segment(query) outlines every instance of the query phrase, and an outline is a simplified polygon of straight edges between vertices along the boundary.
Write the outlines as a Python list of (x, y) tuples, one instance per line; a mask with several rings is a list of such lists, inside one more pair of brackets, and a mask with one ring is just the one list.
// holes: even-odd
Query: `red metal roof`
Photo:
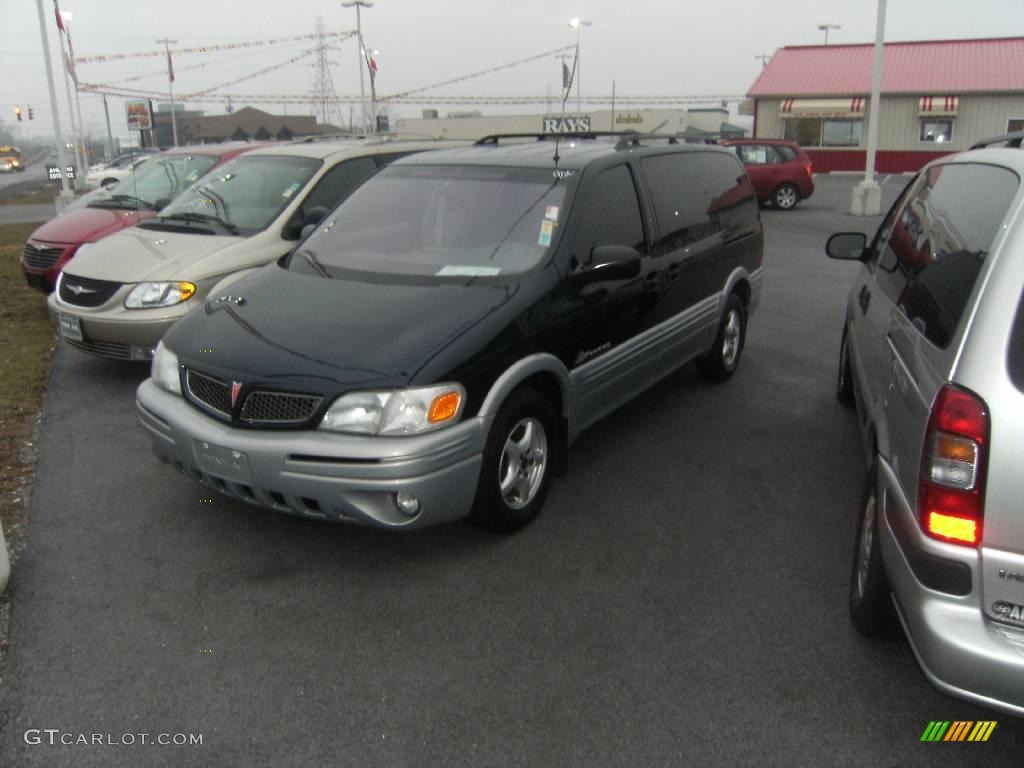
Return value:
[[(955, 94), (973, 92), (1024, 92), (1024, 38), (983, 39), (888, 43), (884, 45), (882, 93)], [(856, 45), (788, 46), (777, 51), (748, 92), (751, 97), (858, 95), (870, 93), (873, 57), (873, 44)]]

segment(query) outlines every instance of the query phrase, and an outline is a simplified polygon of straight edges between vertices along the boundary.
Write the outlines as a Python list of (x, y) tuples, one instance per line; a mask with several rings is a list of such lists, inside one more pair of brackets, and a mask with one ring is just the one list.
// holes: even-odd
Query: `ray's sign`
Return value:
[(591, 131), (591, 120), (590, 116), (580, 116), (576, 117), (547, 117), (543, 118), (542, 127), (543, 134), (568, 134), (587, 133)]

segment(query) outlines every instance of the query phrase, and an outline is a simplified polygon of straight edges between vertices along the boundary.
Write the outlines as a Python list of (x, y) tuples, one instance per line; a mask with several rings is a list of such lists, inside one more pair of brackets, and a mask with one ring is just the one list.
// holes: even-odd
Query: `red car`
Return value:
[(753, 184), (759, 201), (773, 203), (776, 208), (783, 210), (793, 209), (800, 201), (812, 196), (814, 190), (812, 161), (798, 144), (790, 141), (762, 139), (721, 140), (721, 146), (732, 147), (742, 161)]
[(28, 239), (20, 263), (29, 285), (47, 293), (51, 292), (62, 269), (75, 254), (92, 243), (152, 216), (194, 182), (214, 168), (241, 153), (265, 145), (241, 142), (176, 148), (162, 153), (141, 167), (134, 175), (107, 190), (101, 189), (89, 194), (64, 213), (39, 227)]

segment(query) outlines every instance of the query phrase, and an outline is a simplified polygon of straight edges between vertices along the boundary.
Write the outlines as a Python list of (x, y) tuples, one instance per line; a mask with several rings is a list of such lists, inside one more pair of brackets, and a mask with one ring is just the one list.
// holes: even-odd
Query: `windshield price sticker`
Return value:
[(293, 183), (287, 188), (282, 192), (282, 197), (287, 199), (291, 197), (302, 186), (298, 183)]
[(554, 222), (550, 220), (544, 220), (541, 224), (540, 232), (537, 245), (546, 247), (550, 245), (554, 228)]
[(559, 207), (555, 205), (550, 205), (546, 207), (545, 214), (544, 218), (553, 221), (557, 221), (559, 212)]

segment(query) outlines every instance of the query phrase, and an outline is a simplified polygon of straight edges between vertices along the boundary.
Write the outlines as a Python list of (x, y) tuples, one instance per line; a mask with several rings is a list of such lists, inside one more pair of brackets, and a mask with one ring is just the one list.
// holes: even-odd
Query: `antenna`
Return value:
[(318, 114), (323, 124), (332, 124), (332, 115), (337, 114), (340, 122), (341, 116), (337, 103), (337, 98), (330, 68), (331, 62), (328, 58), (328, 47), (325, 24), (323, 17), (317, 17), (315, 31), (317, 41), (314, 66), (316, 71), (313, 90), (313, 95), (316, 100), (316, 107), (315, 114)]

